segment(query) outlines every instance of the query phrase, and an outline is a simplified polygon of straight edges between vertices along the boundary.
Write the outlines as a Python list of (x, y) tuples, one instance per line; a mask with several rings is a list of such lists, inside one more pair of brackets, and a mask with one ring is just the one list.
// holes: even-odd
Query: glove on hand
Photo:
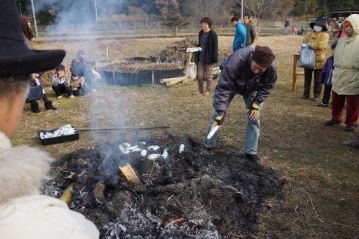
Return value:
[(213, 127), (217, 125), (219, 126), (223, 125), (224, 121), (224, 113), (219, 113), (215, 118), (213, 123), (212, 126)]
[(251, 120), (255, 120), (259, 117), (260, 113), (259, 108), (260, 110), (259, 104), (260, 103), (255, 100), (252, 104), (249, 112), (249, 117)]

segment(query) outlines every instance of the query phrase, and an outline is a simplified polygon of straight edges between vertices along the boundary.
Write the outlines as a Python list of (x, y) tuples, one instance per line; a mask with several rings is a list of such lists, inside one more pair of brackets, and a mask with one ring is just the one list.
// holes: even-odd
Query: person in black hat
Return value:
[(27, 47), (22, 32), (15, 0), (0, 0), (0, 122), (0, 238), (14, 239), (21, 238), (35, 238), (39, 239), (52, 238), (72, 238), (87, 238), (92, 239), (99, 238), (99, 233), (94, 224), (86, 219), (79, 213), (70, 210), (64, 202), (52, 197), (41, 195), (39, 189), (49, 170), (49, 164), (54, 160), (48, 154), (38, 149), (22, 146), (12, 147), (9, 139), (13, 136), (19, 124), (29, 89), (30, 79), (29, 74), (51, 70), (61, 63), (66, 54), (64, 50), (32, 50)]
[(314, 96), (313, 100), (318, 102), (320, 100), (321, 88), (322, 90), (321, 81), (321, 74), (326, 58), (326, 54), (329, 38), (327, 21), (326, 18), (319, 17), (314, 21), (310, 23), (310, 27), (314, 30), (307, 34), (304, 38), (302, 43), (315, 51), (315, 69), (304, 68), (304, 90), (303, 94), (301, 98), (304, 99), (309, 99), (310, 95), (311, 84), (313, 72), (314, 72), (314, 85), (313, 90)]

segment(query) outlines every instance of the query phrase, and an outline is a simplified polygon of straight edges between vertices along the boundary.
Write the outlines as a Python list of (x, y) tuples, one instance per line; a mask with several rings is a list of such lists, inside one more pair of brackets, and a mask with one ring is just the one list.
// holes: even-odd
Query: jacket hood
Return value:
[(359, 34), (359, 14), (354, 14), (350, 15), (350, 16), (346, 18), (345, 22), (350, 22), (350, 23), (352, 26), (354, 31), (354, 35), (355, 35)]
[(38, 149), (32, 148), (26, 146), (12, 147), (8, 138), (0, 131), (0, 205), (11, 200), (19, 197), (37, 194), (44, 180), (49, 179), (47, 174), (50, 167), (50, 163), (54, 160), (48, 154)]

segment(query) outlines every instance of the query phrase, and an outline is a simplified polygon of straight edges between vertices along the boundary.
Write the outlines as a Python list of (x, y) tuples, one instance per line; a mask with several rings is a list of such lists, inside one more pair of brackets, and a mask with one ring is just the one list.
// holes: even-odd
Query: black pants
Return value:
[[(30, 103), (31, 109), (32, 111), (36, 113), (40, 112), (38, 102), (37, 104), (37, 100), (32, 100), (28, 103)], [(47, 97), (45, 93), (43, 97), (42, 98), (42, 99), (44, 103), (44, 107), (45, 105), (46, 110), (50, 109), (54, 106), (52, 106), (52, 103)]]
[(306, 69), (305, 67), (304, 72), (304, 90), (303, 97), (309, 98), (310, 96), (310, 91), (312, 79), (313, 72), (314, 70), (314, 86), (313, 88), (314, 98), (319, 98), (321, 91), (322, 87), (321, 84), (321, 74), (322, 70), (320, 69)]
[(71, 91), (70, 87), (67, 87), (63, 84), (59, 84), (56, 86), (52, 86), (52, 88), (54, 91), (56, 95), (57, 96), (61, 96), (63, 94), (68, 94), (69, 97), (72, 93), (72, 89)]
[(329, 104), (329, 102), (331, 94), (332, 86), (330, 85), (325, 85), (324, 90), (322, 101), (322, 104)]

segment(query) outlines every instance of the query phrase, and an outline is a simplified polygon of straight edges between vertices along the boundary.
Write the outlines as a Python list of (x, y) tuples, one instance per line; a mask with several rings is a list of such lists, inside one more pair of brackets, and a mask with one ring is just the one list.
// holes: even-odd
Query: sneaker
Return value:
[(63, 96), (64, 95), (61, 95), (57, 96), (57, 99), (61, 99)]
[(309, 99), (309, 96), (306, 96), (304, 95), (299, 98), (301, 99)]
[(74, 98), (74, 95), (70, 95), (70, 98)]
[(344, 129), (345, 132), (352, 132), (356, 129), (354, 128), (357, 128), (357, 125), (347, 125)]
[(324, 125), (327, 126), (339, 125), (341, 122), (340, 120), (330, 119), (332, 120), (326, 121)]
[(321, 107), (328, 107), (329, 105), (330, 104), (321, 103), (316, 106)]

